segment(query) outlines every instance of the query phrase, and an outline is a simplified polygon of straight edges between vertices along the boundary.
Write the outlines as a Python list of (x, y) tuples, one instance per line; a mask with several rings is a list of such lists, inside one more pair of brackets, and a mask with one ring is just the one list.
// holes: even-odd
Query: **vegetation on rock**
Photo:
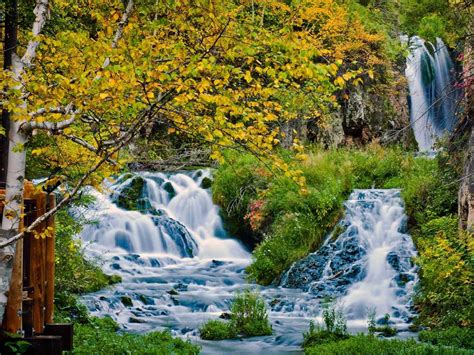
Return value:
[(254, 291), (247, 290), (242, 293), (238, 293), (232, 301), (230, 319), (229, 321), (211, 320), (203, 324), (200, 329), (201, 338), (208, 340), (214, 340), (231, 339), (240, 336), (248, 337), (270, 335), (272, 334), (272, 328), (269, 322), (265, 303), (263, 299)]

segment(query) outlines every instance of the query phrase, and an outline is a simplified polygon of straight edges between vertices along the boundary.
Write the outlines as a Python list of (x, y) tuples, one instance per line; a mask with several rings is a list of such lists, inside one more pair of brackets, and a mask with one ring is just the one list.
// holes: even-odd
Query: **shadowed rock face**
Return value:
[[(318, 297), (323, 298), (327, 296), (336, 297), (343, 295), (347, 291), (347, 286), (361, 279), (366, 275), (360, 261), (366, 253), (365, 249), (359, 245), (359, 241), (357, 233), (357, 228), (349, 225), (345, 232), (341, 234), (336, 241), (325, 245), (317, 252), (295, 263), (285, 276), (282, 282), (282, 287), (299, 288), (313, 293)], [(317, 282), (320, 280), (324, 280), (324, 282)]]

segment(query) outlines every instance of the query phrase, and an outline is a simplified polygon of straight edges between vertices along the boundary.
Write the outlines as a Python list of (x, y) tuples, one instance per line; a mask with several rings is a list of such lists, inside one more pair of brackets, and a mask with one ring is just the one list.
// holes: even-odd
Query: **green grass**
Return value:
[(418, 336), (420, 341), (429, 343), (435, 345), (440, 345), (451, 346), (468, 349), (474, 350), (474, 328), (469, 328), (451, 327), (446, 329), (441, 330), (421, 331)]
[(341, 341), (331, 342), (309, 347), (305, 349), (305, 353), (309, 355), (321, 355), (325, 354), (338, 355), (365, 355), (369, 354), (386, 355), (433, 355), (437, 354), (442, 355), (456, 355), (473, 354), (474, 352), (467, 350), (459, 349), (416, 342), (415, 340), (390, 340), (380, 339), (374, 336), (368, 335), (357, 335)]
[(141, 335), (119, 332), (117, 324), (110, 318), (97, 318), (93, 317), (87, 324), (74, 324), (74, 349), (73, 353), (78, 354), (155, 354), (159, 355), (172, 354), (198, 354), (200, 350), (199, 347), (181, 339), (172, 337), (170, 333), (166, 331), (158, 332), (153, 332)]
[(232, 302), (230, 321), (211, 320), (203, 324), (200, 329), (201, 338), (207, 340), (214, 340), (231, 339), (240, 336), (248, 337), (270, 335), (272, 334), (272, 328), (268, 318), (266, 307), (263, 299), (255, 292), (247, 290), (242, 293), (238, 293)]
[(237, 331), (233, 323), (219, 320), (210, 320), (202, 325), (199, 330), (201, 338), (205, 340), (215, 340), (232, 339), (237, 337)]

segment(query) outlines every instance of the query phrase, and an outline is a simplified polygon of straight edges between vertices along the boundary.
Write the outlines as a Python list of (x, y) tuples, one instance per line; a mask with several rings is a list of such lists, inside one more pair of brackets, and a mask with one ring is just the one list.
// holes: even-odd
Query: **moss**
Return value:
[(205, 176), (202, 180), (201, 184), (201, 188), (206, 189), (207, 189), (211, 188), (212, 184), (212, 180), (210, 178), (206, 177)]

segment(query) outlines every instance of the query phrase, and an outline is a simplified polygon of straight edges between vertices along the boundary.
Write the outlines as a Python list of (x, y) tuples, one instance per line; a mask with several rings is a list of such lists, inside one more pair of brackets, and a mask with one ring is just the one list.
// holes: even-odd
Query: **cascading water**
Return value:
[(415, 137), (421, 151), (427, 152), (432, 150), (436, 139), (453, 129), (456, 121), (455, 112), (455, 105), (457, 94), (454, 84), (455, 80), (454, 66), (447, 48), (441, 39), (437, 38), (435, 46), (430, 43), (427, 47), (426, 42), (419, 37), (415, 36), (410, 39), (410, 47), (411, 53), (407, 59), (407, 64), (405, 73), (409, 84), (410, 102), (410, 118)]
[(395, 322), (401, 325), (410, 321), (412, 314), (410, 307), (410, 300), (417, 277), (416, 270), (410, 259), (417, 254), (410, 236), (405, 233), (406, 218), (399, 190), (355, 190), (345, 204), (346, 214), (336, 230), (344, 230), (336, 239), (330, 240), (318, 251), (295, 263), (281, 280), (284, 287), (298, 287), (318, 297), (339, 297), (348, 320), (365, 321), (368, 311), (375, 310), (377, 315), (389, 314)]
[[(329, 239), (319, 251), (294, 264), (284, 277), (280, 286), (261, 287), (249, 284), (245, 279), (245, 267), (250, 263), (250, 255), (239, 243), (226, 235), (216, 206), (212, 203), (209, 189), (204, 188), (209, 172), (200, 171), (192, 173), (165, 174), (157, 173), (143, 173), (123, 176), (109, 188), (112, 192), (107, 195), (92, 191), (96, 198), (95, 206), (81, 212), (97, 222), (87, 226), (79, 236), (86, 242), (88, 254), (103, 258), (105, 272), (121, 274), (123, 282), (111, 288), (84, 296), (83, 300), (94, 315), (110, 315), (129, 331), (142, 332), (170, 328), (175, 335), (185, 337), (203, 345), (203, 353), (225, 353), (229, 352), (252, 353), (263, 351), (283, 353), (298, 351), (310, 320), (320, 319), (320, 298), (328, 295), (341, 298), (349, 317), (349, 329), (356, 331), (366, 330), (366, 315), (368, 306), (377, 308), (377, 314), (390, 313), (401, 330), (410, 319), (409, 299), (416, 275), (409, 259), (415, 252), (409, 236), (403, 233), (404, 215), (399, 192), (395, 190), (359, 190), (353, 193), (346, 205), (346, 216), (340, 224), (348, 228), (333, 241)], [(267, 304), (274, 332), (272, 336), (214, 342), (200, 340), (198, 330), (202, 323), (227, 311), (236, 292), (250, 287), (259, 289)]]

